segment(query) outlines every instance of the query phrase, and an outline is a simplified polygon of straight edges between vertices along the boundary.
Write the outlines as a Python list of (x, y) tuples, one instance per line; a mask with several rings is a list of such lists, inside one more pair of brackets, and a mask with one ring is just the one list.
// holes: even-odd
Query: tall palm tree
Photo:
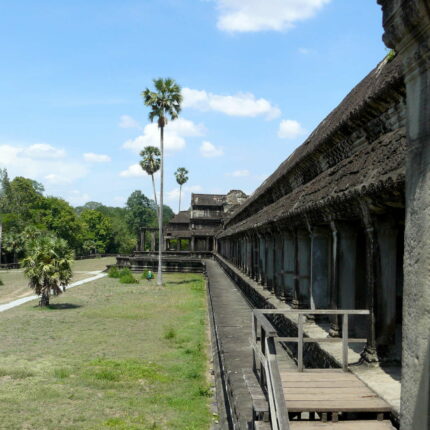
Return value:
[(36, 294), (40, 296), (39, 306), (49, 306), (50, 294), (58, 295), (65, 291), (65, 289), (72, 277), (72, 271), (71, 266), (73, 259), (73, 253), (69, 248), (65, 240), (47, 235), (31, 241), (27, 246), (27, 256), (22, 260), (21, 264), (24, 269), (24, 274), (29, 280), (29, 284), (30, 288), (34, 289)]
[(159, 247), (158, 270), (157, 284), (162, 286), (162, 269), (163, 227), (163, 201), (164, 157), (164, 127), (166, 126), (168, 117), (172, 120), (177, 119), (181, 109), (181, 105), (183, 98), (181, 92), (181, 87), (171, 78), (164, 79), (160, 78), (153, 80), (155, 91), (146, 88), (142, 93), (144, 104), (150, 108), (149, 118), (152, 123), (156, 118), (160, 132), (160, 150), (161, 154), (160, 167), (160, 194), (159, 211), (158, 215), (159, 219)]
[(179, 202), (178, 214), (180, 212), (181, 204), (181, 199), (182, 185), (186, 183), (188, 180), (188, 170), (183, 167), (181, 167), (176, 170), (175, 174), (176, 180), (180, 187)]
[(153, 190), (154, 194), (154, 200), (157, 207), (157, 214), (158, 212), (158, 208), (156, 191), (155, 184), (154, 174), (160, 169), (160, 158), (161, 154), (160, 150), (156, 147), (152, 146), (146, 146), (140, 153), (142, 160), (140, 161), (140, 165), (145, 172), (152, 177)]

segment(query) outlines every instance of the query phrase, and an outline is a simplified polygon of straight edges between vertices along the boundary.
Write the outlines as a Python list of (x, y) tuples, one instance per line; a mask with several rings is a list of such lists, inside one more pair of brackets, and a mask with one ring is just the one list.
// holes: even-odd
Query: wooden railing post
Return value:
[(342, 330), (342, 365), (344, 372), (348, 371), (348, 330), (349, 332), (348, 324), (348, 320), (349, 316), (347, 313), (343, 313)]
[(299, 372), (303, 372), (303, 314), (300, 313), (298, 316), (298, 370)]

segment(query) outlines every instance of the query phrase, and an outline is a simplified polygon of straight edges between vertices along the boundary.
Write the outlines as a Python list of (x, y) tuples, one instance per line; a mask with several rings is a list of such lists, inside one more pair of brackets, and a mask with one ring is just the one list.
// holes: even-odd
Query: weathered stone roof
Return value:
[(329, 145), (330, 138), (352, 122), (359, 119), (365, 109), (371, 109), (374, 101), (382, 97), (393, 87), (403, 85), (403, 77), (401, 59), (396, 57), (391, 61), (384, 60), (355, 87), (333, 111), (326, 117), (301, 146), (296, 149), (275, 171), (241, 206), (234, 210), (230, 217), (226, 220), (225, 225), (230, 226), (251, 215), (266, 206), (274, 203), (276, 199), (269, 191), (287, 175), (312, 154)]
[(224, 202), (225, 196), (224, 194), (195, 194), (193, 193), (191, 197), (191, 205), (194, 206), (223, 206)]
[(297, 188), (274, 203), (266, 207), (254, 215), (228, 228), (219, 235), (219, 237), (227, 236), (254, 228), (258, 228), (270, 223), (280, 221), (294, 216), (298, 216), (327, 205), (355, 199), (359, 196), (370, 195), (378, 188), (382, 192), (386, 189), (404, 186), (405, 168), (405, 158), (406, 138), (405, 127), (401, 128), (383, 135), (378, 139), (363, 146), (352, 156), (338, 163), (331, 168), (326, 170), (309, 182)]
[(188, 210), (186, 211), (181, 211), (172, 218), (169, 223), (172, 224), (189, 224), (190, 222), (190, 211)]

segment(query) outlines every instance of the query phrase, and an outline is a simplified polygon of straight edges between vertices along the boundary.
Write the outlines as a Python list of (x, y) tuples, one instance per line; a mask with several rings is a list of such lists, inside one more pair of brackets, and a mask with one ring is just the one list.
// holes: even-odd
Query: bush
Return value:
[(141, 278), (146, 280), (147, 279), (148, 271), (149, 270), (144, 270), (142, 274)]
[(4, 285), (2, 280), (0, 278), (0, 286)]
[(131, 275), (132, 273), (130, 269), (128, 268), (124, 268), (120, 270), (119, 270), (118, 274), (119, 274), (118, 276), (119, 278), (125, 275)]
[(121, 283), (126, 284), (135, 284), (139, 282), (133, 275), (129, 270), (127, 274), (127, 272), (121, 275), (119, 279)]
[(120, 276), (120, 272), (116, 266), (111, 266), (108, 271), (108, 276), (111, 278), (119, 278)]

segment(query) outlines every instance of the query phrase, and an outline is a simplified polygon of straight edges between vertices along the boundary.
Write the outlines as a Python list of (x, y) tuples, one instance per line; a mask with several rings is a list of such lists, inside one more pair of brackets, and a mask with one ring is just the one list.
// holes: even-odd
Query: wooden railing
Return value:
[[(302, 373), (304, 369), (303, 350), (304, 343), (314, 342), (319, 343), (342, 343), (342, 367), (344, 371), (348, 371), (348, 344), (353, 343), (363, 343), (368, 341), (364, 338), (349, 338), (349, 315), (369, 315), (369, 310), (301, 310), (279, 309), (253, 309), (251, 345), (253, 349), (253, 368), (262, 388), (267, 392), (272, 430), (289, 430), (288, 411), (284, 396), (277, 358), (276, 342), (294, 342), (298, 344), (297, 355), (298, 371)], [(304, 319), (306, 315), (333, 315), (342, 316), (342, 338), (329, 337), (323, 338), (310, 338), (304, 336)], [(282, 337), (265, 316), (276, 314), (291, 316), (297, 316), (298, 337)]]
[(253, 369), (259, 380), (260, 384), (267, 393), (269, 405), (272, 430), (288, 430), (290, 429), (287, 409), (283, 391), (276, 354), (277, 354), (275, 340), (277, 337), (277, 331), (263, 315), (254, 311), (253, 316), (253, 325), (251, 343), (253, 350)]
[[(304, 371), (303, 356), (303, 349), (304, 343), (342, 343), (342, 369), (348, 372), (348, 347), (350, 343), (363, 343), (367, 342), (367, 338), (349, 338), (349, 315), (369, 315), (369, 310), (340, 310), (336, 309), (324, 310), (312, 310), (306, 309), (300, 310), (264, 309), (262, 310), (254, 310), (254, 315), (258, 315), (262, 317), (265, 315), (281, 314), (287, 316), (297, 316), (298, 333), (298, 337), (276, 337), (276, 340), (283, 342), (295, 342), (298, 344), (297, 353), (298, 372)], [(342, 338), (333, 337), (317, 338), (304, 337), (303, 325), (305, 315), (320, 315), (329, 316), (331, 315), (342, 316)]]

